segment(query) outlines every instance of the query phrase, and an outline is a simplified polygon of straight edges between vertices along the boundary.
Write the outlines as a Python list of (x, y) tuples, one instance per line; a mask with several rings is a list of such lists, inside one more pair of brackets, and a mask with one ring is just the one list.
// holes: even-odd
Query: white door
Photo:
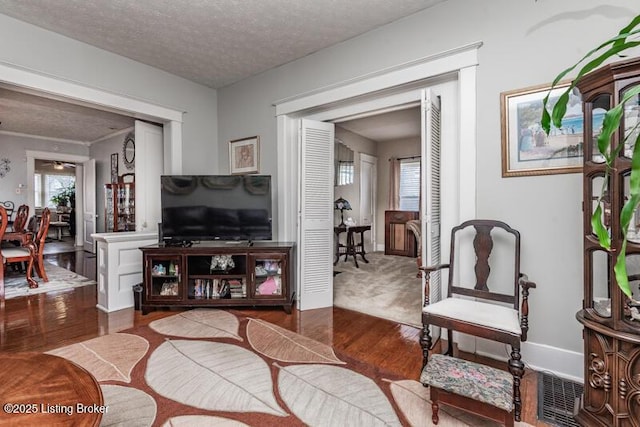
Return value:
[(333, 233), (334, 139), (334, 124), (303, 119), (300, 122), (300, 158), (301, 176), (299, 188), (299, 244), (297, 260), (300, 267), (299, 285), (299, 309), (303, 310), (333, 306), (333, 285), (332, 281), (333, 261)]
[[(441, 248), (440, 237), (441, 210), (440, 205), (440, 166), (441, 162), (440, 147), (440, 107), (439, 98), (433, 97), (430, 89), (422, 90), (421, 114), (422, 129), (421, 144), (422, 155), (421, 170), (421, 209), (422, 215), (421, 219), (422, 237), (422, 265), (436, 265), (440, 263)], [(441, 300), (441, 282), (440, 272), (431, 275), (429, 296), (431, 303)]]
[(162, 127), (139, 121), (135, 121), (135, 201), (136, 231), (157, 231), (159, 222), (161, 222), (160, 178), (164, 170), (163, 153), (163, 131)]
[(371, 225), (371, 233), (365, 233), (365, 246), (367, 253), (376, 249), (376, 239), (375, 216), (377, 200), (376, 201), (377, 188), (376, 184), (377, 178), (377, 157), (362, 153), (360, 155), (360, 212), (359, 225)]
[[(91, 159), (82, 163), (82, 224), (82, 243), (84, 251), (95, 253), (94, 241), (90, 234), (96, 233), (96, 219), (97, 215), (96, 208), (96, 184), (95, 159)], [(80, 201), (76, 200), (78, 205)]]

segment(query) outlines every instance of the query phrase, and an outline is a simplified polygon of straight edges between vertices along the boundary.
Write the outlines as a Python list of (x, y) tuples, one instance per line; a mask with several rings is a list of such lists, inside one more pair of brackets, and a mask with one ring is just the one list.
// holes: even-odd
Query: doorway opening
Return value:
[[(279, 239), (297, 242), (299, 246), (298, 257), (297, 288), (298, 308), (302, 310), (331, 306), (333, 302), (332, 285), (333, 256), (329, 239), (319, 239), (320, 229), (309, 234), (305, 228), (305, 197), (304, 188), (298, 188), (307, 178), (304, 171), (305, 125), (308, 121), (322, 122), (392, 110), (421, 100), (421, 89), (430, 86), (443, 101), (442, 158), (443, 169), (442, 184), (442, 228), (448, 229), (464, 218), (475, 217), (475, 168), (476, 80), (477, 52), (481, 42), (430, 57), (415, 63), (349, 81), (326, 90), (276, 102), (278, 133), (278, 156), (283, 165), (279, 170), (284, 172), (278, 179), (278, 194)], [(313, 206), (332, 205), (332, 191), (326, 200), (313, 200)], [(333, 128), (330, 128), (331, 141), (325, 143), (332, 162)], [(306, 263), (305, 253), (314, 255), (314, 263)], [(329, 212), (326, 229), (330, 230), (332, 208)], [(442, 244), (446, 245), (447, 236), (442, 236)], [(314, 242), (307, 237), (317, 238)], [(323, 194), (315, 194), (316, 199)]]
[(33, 187), (35, 212), (33, 212), (34, 222), (38, 222), (44, 208), (49, 208), (51, 213), (51, 221), (45, 247), (45, 253), (51, 253), (70, 252), (75, 250), (75, 237), (77, 233), (76, 208), (76, 163), (51, 160), (35, 159)]
[[(94, 88), (53, 76), (45, 75), (0, 62), (0, 86), (14, 88), (23, 92), (82, 106), (110, 112), (162, 124), (161, 134), (163, 138), (161, 156), (164, 160), (162, 172), (170, 174), (180, 174), (182, 170), (182, 112), (138, 99)], [(27, 177), (33, 176), (33, 158), (39, 158), (49, 160), (73, 162), (79, 164), (89, 160), (88, 156), (82, 156), (40, 151), (37, 156), (30, 157), (27, 152)], [(153, 231), (157, 225), (157, 221), (153, 221), (160, 213), (155, 200), (149, 200), (149, 210), (146, 205), (147, 198), (139, 197), (137, 203), (149, 216), (148, 221), (142, 221), (138, 231)], [(136, 179), (144, 191), (156, 182), (148, 184), (147, 177), (158, 171), (154, 168), (143, 168), (136, 175)], [(82, 167), (78, 166), (75, 171), (79, 174)], [(77, 195), (81, 196), (81, 190), (77, 186)], [(156, 161), (155, 155), (149, 162)], [(79, 196), (76, 201), (80, 207)], [(33, 206), (33, 199), (28, 205)], [(92, 183), (95, 187), (95, 178)]]

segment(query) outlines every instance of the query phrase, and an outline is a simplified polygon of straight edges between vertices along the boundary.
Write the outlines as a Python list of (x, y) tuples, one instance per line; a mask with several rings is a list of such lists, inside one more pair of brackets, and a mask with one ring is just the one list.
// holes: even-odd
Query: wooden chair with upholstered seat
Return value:
[(48, 282), (48, 278), (44, 266), (44, 248), (49, 229), (51, 218), (51, 213), (49, 209), (45, 208), (42, 213), (42, 215), (38, 224), (36, 233), (32, 243), (34, 254), (34, 264), (35, 270), (38, 276), (43, 279), (44, 282)]
[(8, 218), (8, 227), (12, 226), (13, 220), (13, 213), (15, 209), (15, 205), (13, 201), (0, 201), (0, 206), (2, 206), (6, 211)]
[(25, 231), (27, 223), (29, 213), (29, 209), (28, 205), (24, 204), (19, 206), (12, 227), (12, 231), (17, 232), (21, 232)]
[[(12, 225), (7, 227), (7, 232), (11, 227), (11, 231), (20, 233), (26, 231), (25, 229), (27, 222), (29, 211), (28, 205), (24, 204), (19, 206), (14, 220)], [(24, 263), (17, 264), (13, 267), (18, 271), (24, 272), (26, 266), (26, 262), (22, 262)], [(20, 241), (12, 241), (13, 245), (20, 246)]]
[[(417, 250), (417, 262), (418, 270), (422, 265), (421, 251), (422, 247), (421, 226), (421, 220), (410, 220), (406, 222), (406, 228), (412, 232), (416, 240)], [(420, 269), (417, 274), (417, 277), (421, 277), (423, 275)]]
[[(1, 241), (7, 227), (9, 219), (8, 214), (5, 208), (0, 205), (0, 241)], [(4, 284), (4, 272), (5, 260), (0, 250), (0, 260), (2, 263), (0, 270), (0, 299), (4, 299), (5, 295)]]
[(0, 248), (5, 265), (12, 263), (27, 263), (26, 274), (26, 278), (30, 288), (37, 288), (38, 284), (32, 277), (32, 272), (35, 265), (35, 270), (38, 275), (45, 282), (49, 282), (44, 267), (44, 261), (43, 257), (44, 243), (48, 229), (50, 220), (50, 212), (47, 207), (42, 214), (38, 230), (33, 239), (24, 246), (9, 248)]
[[(528, 301), (529, 289), (537, 287), (520, 270), (520, 233), (503, 222), (491, 220), (469, 220), (452, 229), (449, 263), (420, 268), (426, 273), (425, 296), (422, 317), (423, 327), (421, 341), (423, 352), (423, 365), (427, 365), (432, 342), (430, 327), (435, 326), (447, 329), (448, 343), (447, 355), (453, 355), (453, 331), (510, 345), (511, 352), (507, 367), (513, 378), (513, 399), (515, 420), (519, 422), (521, 409), (520, 382), (525, 371), (520, 352), (521, 342), (526, 341), (528, 329)], [(429, 276), (442, 269), (448, 269), (447, 295), (440, 301), (430, 301)]]

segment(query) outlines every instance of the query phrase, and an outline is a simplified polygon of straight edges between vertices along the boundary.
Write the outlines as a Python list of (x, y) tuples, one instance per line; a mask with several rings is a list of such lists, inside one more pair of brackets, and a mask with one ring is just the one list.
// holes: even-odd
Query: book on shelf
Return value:
[(228, 281), (230, 288), (231, 298), (246, 298), (246, 286), (244, 280), (240, 279), (229, 279)]

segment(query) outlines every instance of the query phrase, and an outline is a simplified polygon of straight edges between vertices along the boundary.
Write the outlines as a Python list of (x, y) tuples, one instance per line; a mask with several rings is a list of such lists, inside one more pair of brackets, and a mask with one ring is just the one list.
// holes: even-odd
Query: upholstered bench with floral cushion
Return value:
[(439, 402), (503, 423), (507, 426), (514, 426), (513, 401), (513, 376), (508, 372), (483, 365), (439, 354), (432, 354), (422, 372), (420, 380), (425, 387), (429, 385), (432, 404), (432, 420), (434, 424), (438, 424), (438, 406)]

